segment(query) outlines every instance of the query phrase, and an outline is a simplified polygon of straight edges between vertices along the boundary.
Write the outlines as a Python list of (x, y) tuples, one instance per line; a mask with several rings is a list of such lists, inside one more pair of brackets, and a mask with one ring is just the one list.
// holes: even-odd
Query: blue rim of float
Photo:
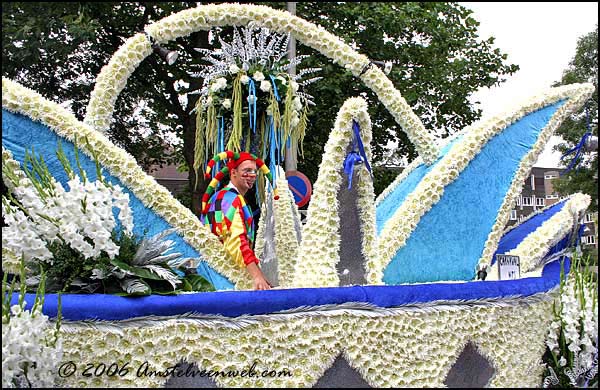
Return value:
[[(472, 281), (461, 283), (432, 283), (392, 286), (365, 286), (283, 289), (260, 291), (228, 291), (195, 293), (166, 296), (156, 295), (137, 297), (129, 297), (101, 294), (62, 294), (62, 319), (72, 321), (93, 320), (116, 321), (151, 316), (174, 316), (192, 313), (207, 315), (218, 315), (231, 318), (246, 315), (256, 315), (271, 314), (303, 307), (316, 307), (326, 305), (338, 305), (346, 303), (365, 303), (382, 308), (390, 308), (431, 303), (438, 301), (446, 303), (522, 297), (548, 292), (560, 284), (561, 259), (549, 263), (544, 267), (541, 277), (532, 277), (515, 280), (493, 281)], [(57, 314), (57, 294), (46, 294), (43, 309), (43, 313), (54, 319)], [(36, 294), (26, 294), (26, 309), (31, 309)], [(565, 256), (565, 275), (570, 270), (570, 259)], [(18, 293), (12, 297), (11, 305), (18, 303)]]

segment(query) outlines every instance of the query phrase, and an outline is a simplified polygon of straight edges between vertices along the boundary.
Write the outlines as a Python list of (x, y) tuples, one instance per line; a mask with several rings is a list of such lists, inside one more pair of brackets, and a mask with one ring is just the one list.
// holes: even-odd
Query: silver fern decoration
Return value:
[[(200, 66), (200, 71), (191, 73), (193, 77), (203, 78), (203, 84), (201, 88), (190, 93), (199, 93), (204, 96), (208, 94), (211, 81), (217, 78), (231, 74), (231, 66), (234, 65), (247, 72), (250, 68), (259, 68), (263, 71), (274, 75), (287, 72), (291, 67), (299, 65), (308, 55), (298, 56), (289, 61), (285, 58), (287, 53), (290, 34), (277, 34), (266, 28), (257, 28), (251, 27), (241, 27), (241, 33), (235, 26), (231, 44), (218, 37), (221, 48), (212, 50), (203, 48), (195, 48), (209, 64)], [(298, 83), (305, 76), (320, 71), (322, 68), (308, 68), (302, 70), (291, 78)], [(320, 79), (320, 77), (314, 77), (298, 84), (305, 86)], [(304, 94), (308, 99), (312, 104), (312, 96)]]

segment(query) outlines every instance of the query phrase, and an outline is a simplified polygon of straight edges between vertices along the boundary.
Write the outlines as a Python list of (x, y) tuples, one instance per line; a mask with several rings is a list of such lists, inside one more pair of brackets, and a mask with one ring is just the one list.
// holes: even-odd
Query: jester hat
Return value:
[(219, 182), (228, 174), (230, 170), (237, 168), (243, 161), (255, 161), (258, 169), (267, 177), (274, 189), (274, 199), (277, 200), (279, 198), (277, 190), (274, 186), (271, 172), (263, 161), (252, 154), (247, 152), (234, 152), (229, 150), (217, 154), (208, 162), (204, 176), (206, 181), (211, 178), (211, 171), (217, 162), (228, 159), (226, 166), (221, 169), (210, 182), (202, 199), (202, 214), (206, 214), (208, 211), (208, 202), (215, 190)]

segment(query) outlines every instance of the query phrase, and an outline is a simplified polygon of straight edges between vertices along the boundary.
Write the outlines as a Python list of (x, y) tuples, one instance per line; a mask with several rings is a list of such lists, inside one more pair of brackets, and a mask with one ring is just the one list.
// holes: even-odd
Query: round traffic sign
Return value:
[(305, 175), (299, 171), (296, 170), (286, 171), (286, 178), (288, 182), (288, 185), (293, 194), (295, 202), (298, 207), (304, 206), (310, 199), (312, 192), (312, 186), (309, 179)]

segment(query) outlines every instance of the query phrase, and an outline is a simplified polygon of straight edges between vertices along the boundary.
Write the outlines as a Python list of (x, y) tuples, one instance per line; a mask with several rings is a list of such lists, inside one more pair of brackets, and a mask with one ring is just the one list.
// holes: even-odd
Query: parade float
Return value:
[[(368, 59), (325, 30), (298, 17), (263, 6), (222, 4), (202, 5), (170, 16), (150, 25), (124, 43), (98, 75), (83, 123), (63, 107), (8, 79), (2, 81), (3, 180), (11, 190), (32, 184), (24, 170), (30, 148), (43, 157), (55, 182), (71, 188), (74, 178), (63, 169), (57, 150), (91, 182), (104, 181), (112, 188), (120, 227), (139, 236), (167, 235), (171, 248), (185, 258), (189, 268), (209, 281), (218, 291), (132, 297), (107, 294), (62, 294), (60, 306), (57, 294), (46, 294), (42, 312), (52, 319), (61, 314), (62, 356), (55, 357), (56, 385), (68, 387), (157, 387), (165, 386), (292, 387), (366, 386), (377, 387), (448, 387), (464, 385), (503, 387), (536, 387), (542, 382), (544, 344), (553, 318), (552, 308), (562, 274), (569, 271), (569, 251), (590, 198), (576, 193), (506, 231), (505, 226), (530, 169), (559, 124), (588, 100), (594, 88), (586, 84), (554, 87), (509, 108), (501, 115), (475, 123), (447, 140), (435, 140), (383, 72)], [(216, 236), (138, 165), (134, 158), (107, 138), (116, 99), (134, 70), (152, 51), (152, 46), (216, 26), (250, 26), (292, 36), (331, 59), (369, 87), (407, 133), (420, 155), (375, 199), (371, 171), (371, 121), (364, 98), (349, 98), (340, 109), (324, 151), (304, 226), (276, 158), (270, 159), (279, 193), (277, 201), (266, 185), (255, 250), (277, 288), (252, 292), (249, 275), (233, 266)], [(500, 280), (496, 254), (520, 257), (520, 275), (517, 279)], [(3, 240), (3, 271), (16, 273), (20, 257), (44, 256), (44, 251), (19, 253), (19, 246), (5, 247)], [(294, 114), (282, 112), (288, 126), (279, 137), (302, 133), (302, 109), (309, 103), (300, 100)], [(197, 110), (207, 118), (197, 142), (205, 142), (204, 158), (217, 151), (201, 135), (225, 130), (217, 122), (209, 126), (210, 103)], [(344, 163), (352, 152), (359, 158), (347, 177)], [(240, 66), (233, 73), (262, 82)], [(264, 90), (275, 91), (276, 80), (267, 81)], [(36, 294), (24, 294), (29, 310)], [(121, 203), (127, 198), (131, 213)]]

